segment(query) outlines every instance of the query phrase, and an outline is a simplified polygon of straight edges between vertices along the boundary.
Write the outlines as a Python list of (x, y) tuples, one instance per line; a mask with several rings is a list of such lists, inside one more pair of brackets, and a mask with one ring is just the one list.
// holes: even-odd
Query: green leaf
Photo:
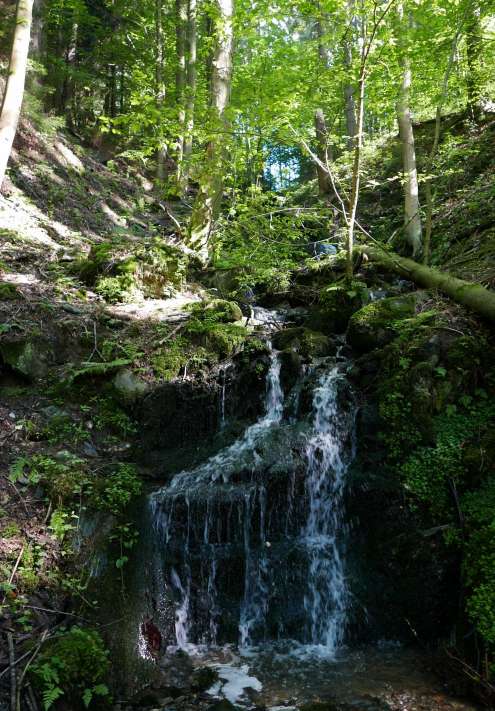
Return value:
[(93, 697), (93, 690), (90, 688), (86, 688), (84, 691), (82, 699), (85, 707), (88, 708), (90, 704)]

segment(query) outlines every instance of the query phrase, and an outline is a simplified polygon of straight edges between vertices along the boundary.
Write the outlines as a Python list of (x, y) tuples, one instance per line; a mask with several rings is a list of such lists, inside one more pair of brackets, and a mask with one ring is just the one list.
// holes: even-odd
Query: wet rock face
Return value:
[(140, 442), (137, 455), (146, 463), (156, 468), (158, 477), (161, 472), (172, 471), (193, 465), (199, 459), (205, 456), (204, 445), (215, 447), (214, 436), (224, 434), (227, 438), (230, 430), (235, 433), (238, 429), (237, 422), (242, 426), (256, 419), (262, 410), (265, 391), (265, 376), (268, 359), (262, 351), (251, 357), (242, 353), (222, 370), (216, 371), (208, 381), (176, 380), (162, 385), (151, 392), (138, 404), (137, 418), (140, 423)]

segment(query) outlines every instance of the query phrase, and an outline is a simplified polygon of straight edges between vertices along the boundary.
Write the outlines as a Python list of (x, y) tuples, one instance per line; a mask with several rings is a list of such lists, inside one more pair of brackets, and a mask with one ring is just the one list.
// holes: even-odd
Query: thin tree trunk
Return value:
[(363, 141), (364, 107), (366, 76), (366, 64), (367, 56), (363, 51), (360, 74), (358, 86), (359, 91), (358, 95), (357, 116), (358, 117), (355, 138), (354, 156), (348, 219), (346, 247), (346, 276), (350, 279), (353, 275), (353, 260), (354, 234), (358, 202), (359, 198), (360, 182), (361, 158)]
[(185, 106), (186, 68), (186, 38), (187, 16), (187, 0), (176, 0), (176, 48), (177, 60), (176, 83), (176, 98), (178, 109), (178, 115), (179, 133), (177, 137), (177, 148), (176, 152), (177, 172), (177, 180), (180, 185), (183, 165), (185, 122), (186, 117)]
[(215, 220), (219, 213), (223, 191), (223, 185), (225, 165), (225, 134), (227, 127), (225, 112), (230, 100), (233, 42), (233, 0), (216, 0), (218, 13), (215, 22), (214, 30), (215, 46), (212, 64), (211, 93), (211, 127), (212, 135), (208, 144), (205, 165), (200, 185), (200, 189), (193, 208), (188, 243), (206, 260), (208, 256), (211, 231)]
[(482, 36), (480, 22), (480, 8), (479, 3), (475, 0), (470, 0), (467, 10), (468, 10), (466, 25), (466, 50), (468, 70), (466, 79), (467, 91), (467, 106), (470, 117), (476, 122), (479, 120), (481, 111), (481, 81), (480, 74), (482, 54)]
[(488, 320), (495, 322), (495, 292), (487, 289), (481, 285), (466, 281), (403, 257), (376, 247), (362, 245), (355, 248), (355, 252), (364, 255), (384, 268), (409, 280), (424, 288), (431, 289), (437, 289), (458, 303), (471, 309)]
[(353, 15), (354, 7), (354, 1), (350, 0), (347, 4), (348, 24), (348, 31), (344, 41), (343, 52), (344, 66), (348, 77), (344, 89), (344, 97), (345, 119), (347, 143), (348, 150), (352, 150), (354, 146), (354, 140), (357, 132), (356, 113), (356, 107), (354, 97), (354, 88), (350, 79), (353, 61), (352, 56), (353, 30), (354, 19)]
[(361, 161), (363, 141), (364, 113), (365, 92), (368, 60), (373, 46), (377, 31), (393, 5), (394, 0), (388, 0), (380, 14), (373, 13), (373, 23), (369, 32), (364, 19), (362, 25), (361, 54), (358, 85), (357, 122), (356, 133), (354, 139), (354, 155), (351, 185), (351, 193), (349, 201), (348, 215), (346, 217), (347, 228), (346, 241), (346, 278), (351, 279), (353, 275), (353, 264), (354, 234), (359, 197), (361, 173)]
[[(163, 29), (162, 14), (162, 0), (155, 0), (155, 47), (156, 55), (155, 59), (156, 63), (155, 72), (155, 92), (160, 124), (159, 130), (161, 131), (162, 112), (166, 95), (163, 75), (164, 63)], [(161, 136), (156, 154), (156, 176), (158, 181), (162, 182), (166, 180), (166, 163), (168, 148), (165, 140)]]
[(402, 153), (403, 174), (404, 182), (404, 231), (406, 239), (412, 250), (413, 257), (420, 255), (422, 248), (422, 230), (419, 197), (419, 191), (414, 136), (410, 106), (410, 92), (412, 80), (412, 76), (408, 51), (403, 39), (409, 28), (409, 23), (404, 21), (404, 11), (401, 4), (397, 9), (398, 18), (397, 41), (399, 49), (399, 59), (402, 71), (402, 77), (397, 104), (397, 116)]
[(182, 183), (183, 191), (187, 193), (190, 167), (190, 159), (192, 154), (193, 142), (194, 119), (197, 79), (197, 0), (188, 0), (188, 20), (186, 41), (188, 53), (187, 59), (186, 90), (186, 119), (184, 149), (184, 166), (182, 178)]
[(16, 16), (16, 24), (8, 72), (0, 116), (0, 189), (2, 184), (17, 129), (23, 98), (29, 49), (32, 18), (33, 0), (18, 0)]
[(332, 185), (328, 170), (324, 169), (321, 164), (325, 166), (329, 165), (331, 159), (328, 142), (328, 133), (324, 114), (322, 109), (317, 109), (315, 113), (315, 128), (317, 143), (317, 155), (320, 162), (316, 164), (319, 189), (319, 195), (326, 196), (332, 193)]

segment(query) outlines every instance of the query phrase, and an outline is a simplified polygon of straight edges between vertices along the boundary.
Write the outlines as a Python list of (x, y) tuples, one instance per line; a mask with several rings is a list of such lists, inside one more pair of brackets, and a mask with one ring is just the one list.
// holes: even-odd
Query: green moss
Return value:
[(14, 300), (21, 297), (19, 290), (13, 284), (9, 283), (0, 283), (0, 301)]
[(373, 302), (365, 306), (352, 315), (349, 322), (348, 337), (349, 343), (359, 351), (365, 352), (384, 345), (392, 340), (398, 335), (401, 321), (414, 316), (418, 296), (414, 294), (400, 297), (390, 297)]
[(143, 244), (135, 244), (130, 247), (128, 241), (116, 239), (93, 246), (87, 258), (77, 261), (71, 269), (87, 284), (96, 288), (97, 293), (110, 302), (127, 301), (138, 293), (150, 298), (161, 298), (170, 296), (174, 290), (183, 286), (188, 263), (187, 257), (179, 250), (156, 239)]
[(335, 332), (340, 333), (345, 331), (352, 315), (366, 304), (369, 299), (367, 287), (365, 283), (356, 280), (348, 284), (335, 284), (321, 290), (319, 306), (309, 321), (309, 327), (330, 334)]
[(296, 327), (281, 330), (273, 337), (273, 343), (276, 349), (281, 350), (292, 350), (307, 358), (311, 357), (328, 355), (331, 344), (329, 338), (323, 334), (303, 327)]

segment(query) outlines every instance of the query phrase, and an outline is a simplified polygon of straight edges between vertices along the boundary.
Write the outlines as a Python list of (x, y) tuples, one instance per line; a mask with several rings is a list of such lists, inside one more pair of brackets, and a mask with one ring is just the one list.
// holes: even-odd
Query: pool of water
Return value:
[(212, 666), (217, 670), (220, 679), (208, 691), (212, 698), (225, 699), (246, 709), (265, 708), (272, 711), (295, 710), (314, 704), (323, 711), (383, 711), (474, 711), (477, 707), (468, 701), (453, 697), (431, 670), (429, 657), (420, 652), (403, 648), (398, 645), (389, 643), (357, 650), (344, 650), (330, 657), (319, 647), (296, 646), (288, 647), (272, 645), (240, 651), (232, 647), (196, 653), (196, 664)]

